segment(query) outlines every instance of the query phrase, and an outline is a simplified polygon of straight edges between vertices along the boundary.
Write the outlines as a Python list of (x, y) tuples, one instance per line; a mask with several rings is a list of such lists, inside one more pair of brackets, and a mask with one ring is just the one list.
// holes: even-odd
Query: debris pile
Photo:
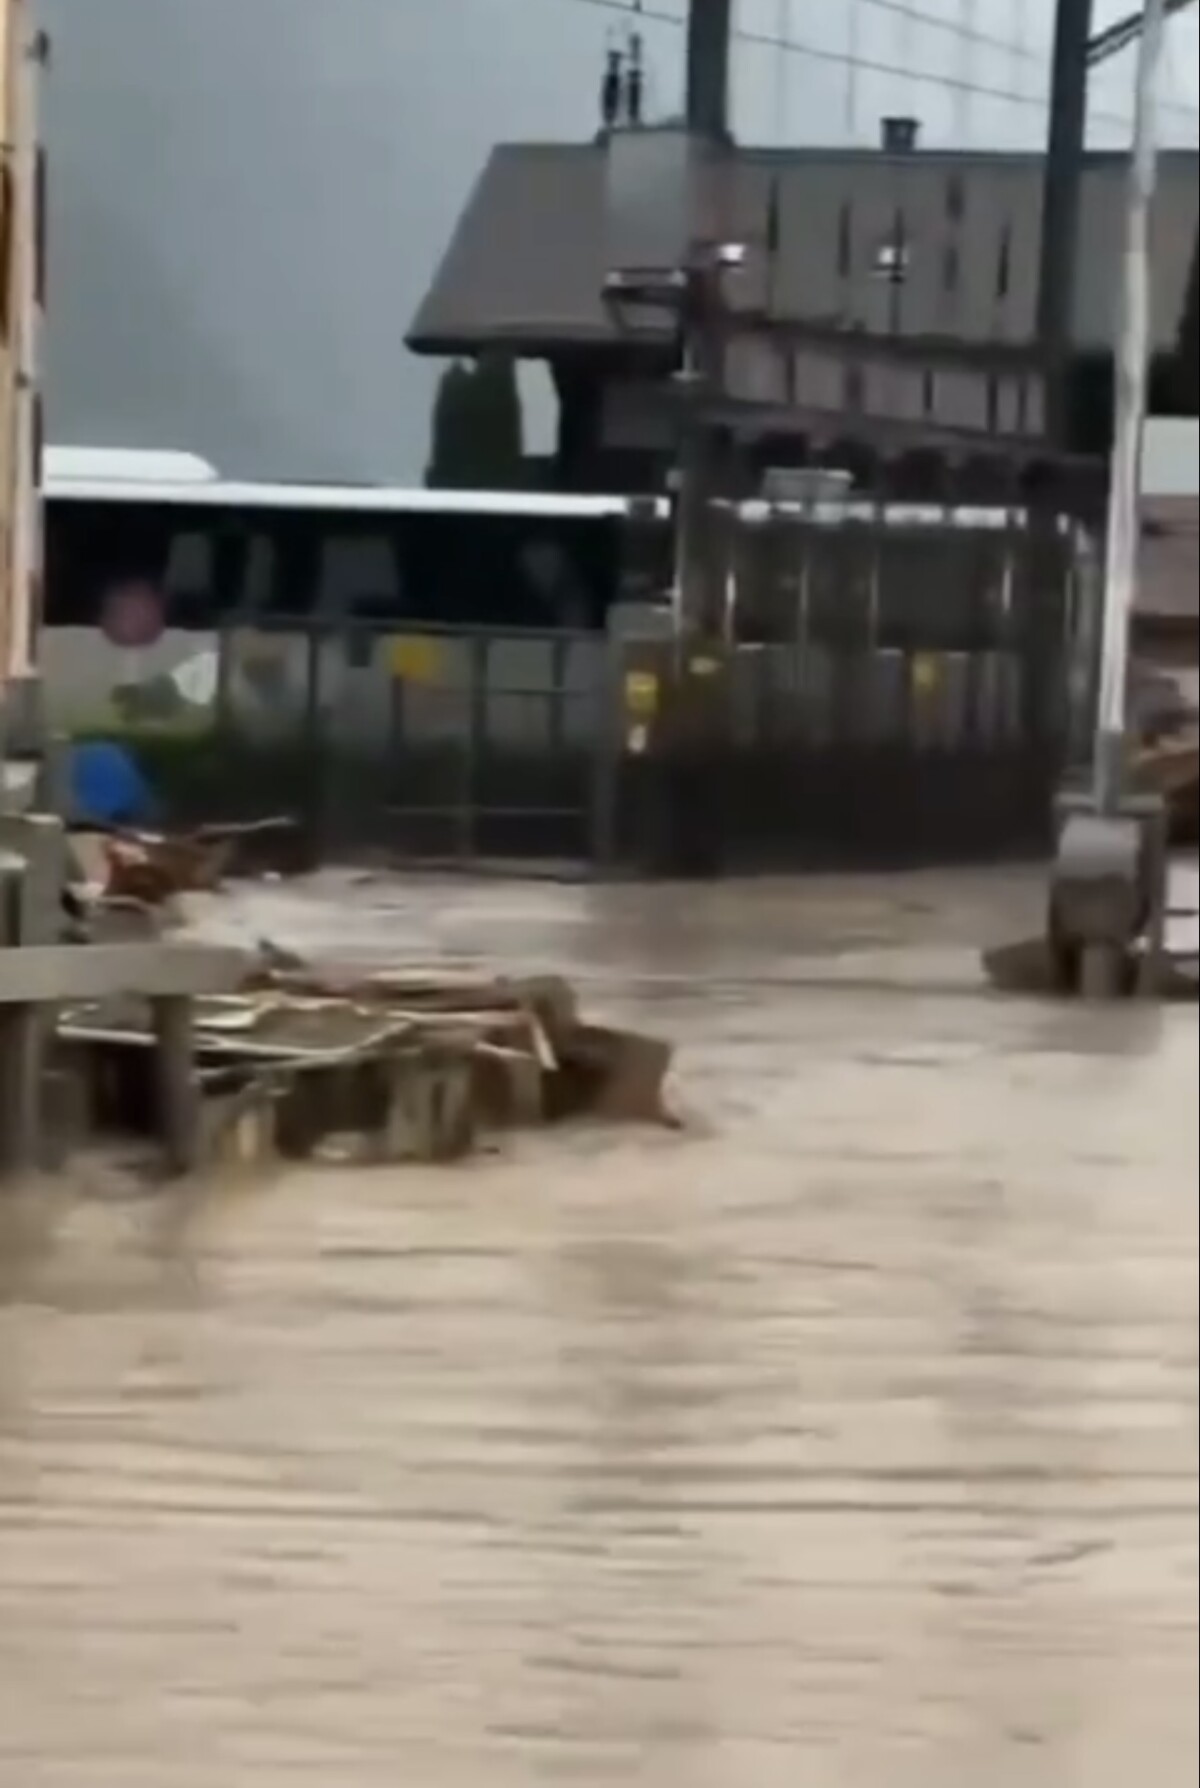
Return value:
[[(671, 1122), (663, 1097), (672, 1052), (666, 1044), (638, 1033), (584, 1021), (570, 986), (556, 978), (495, 979), (418, 969), (392, 969), (365, 976), (326, 971), (267, 949), (237, 994), (195, 1001), (195, 1057), (201, 1101), (201, 1159), (209, 1166), (258, 1166), (273, 1159), (374, 1163), (460, 1159), (485, 1136), (508, 1128), (557, 1123), (576, 1117), (659, 1124)], [(131, 1000), (76, 1007), (63, 1014), (59, 1036), (83, 1092), (85, 1120), (91, 1130), (144, 1133), (152, 1127), (151, 1022), (148, 1010)]]
[(1181, 845), (1195, 845), (1198, 837), (1198, 798), (1200, 794), (1200, 734), (1194, 726), (1144, 745), (1135, 761), (1135, 771), (1139, 784), (1160, 794), (1168, 806), (1172, 841)]
[(1161, 795), (1168, 809), (1172, 844), (1194, 846), (1197, 841), (1197, 798), (1200, 781), (1200, 712), (1195, 669), (1171, 668), (1136, 661), (1131, 668), (1134, 745), (1131, 770), (1138, 787)]
[(76, 871), (74, 881), (77, 896), (103, 926), (106, 908), (113, 904), (164, 914), (181, 894), (215, 890), (229, 877), (267, 868), (290, 868), (296, 855), (297, 829), (289, 819), (274, 819), (241, 826), (212, 826), (174, 835), (137, 830), (74, 831), (71, 841)]

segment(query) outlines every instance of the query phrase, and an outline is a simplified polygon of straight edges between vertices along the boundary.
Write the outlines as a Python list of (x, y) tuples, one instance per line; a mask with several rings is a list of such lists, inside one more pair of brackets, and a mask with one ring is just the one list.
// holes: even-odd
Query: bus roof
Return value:
[[(47, 500), (234, 510), (304, 511), (353, 516), (408, 514), (519, 517), (569, 520), (615, 518), (666, 519), (671, 511), (667, 498), (608, 494), (592, 495), (514, 491), (413, 488), (376, 485), (222, 480), (206, 461), (191, 454), (130, 452), (110, 449), (47, 448), (43, 494)], [(949, 509), (937, 504), (877, 502), (849, 495), (806, 502), (751, 499), (737, 504), (742, 521), (755, 523), (789, 512), (819, 525), (883, 522), (893, 526), (1004, 529), (1020, 522), (1021, 512), (997, 506), (959, 506)]]
[(120, 485), (159, 482), (195, 484), (217, 480), (217, 468), (200, 456), (188, 452), (50, 445), (45, 451), (45, 475), (48, 484), (103, 481)]
[(212, 477), (121, 477), (54, 459), (48, 452), (43, 494), (49, 501), (78, 501), (235, 509), (339, 512), (365, 515), (402, 513), (503, 515), (574, 519), (625, 516), (638, 507), (638, 499), (605, 495), (580, 496), (532, 492), (445, 490), (364, 485), (234, 482)]

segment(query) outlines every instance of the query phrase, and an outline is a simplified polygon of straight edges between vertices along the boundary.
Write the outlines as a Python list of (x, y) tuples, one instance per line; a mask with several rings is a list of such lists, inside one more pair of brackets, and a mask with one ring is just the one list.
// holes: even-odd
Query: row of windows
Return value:
[[(131, 585), (157, 594), (166, 626), (207, 629), (234, 615), (269, 620), (300, 618), (549, 629), (601, 628), (614, 601), (660, 598), (671, 578), (672, 534), (666, 523), (630, 528), (613, 519), (411, 514), (379, 518), (291, 511), (242, 516), (126, 505), (56, 502), (47, 517), (46, 621), (50, 625), (95, 626), (110, 595)], [(875, 644), (965, 650), (1002, 644), (1019, 624), (1031, 578), (1047, 590), (1057, 577), (1011, 560), (1005, 535), (994, 531), (900, 531), (885, 538), (854, 528), (800, 537), (792, 527), (764, 527), (740, 535), (732, 551), (738, 637), (762, 641), (801, 637), (844, 645)]]
[(46, 618), (48, 625), (96, 625), (109, 592), (132, 583), (157, 592), (170, 626), (206, 628), (237, 612), (266, 619), (302, 616), (574, 628), (601, 625), (618, 579), (619, 525), (609, 519), (491, 516), (463, 518), (437, 514), (359, 518), (298, 511), (238, 515), (60, 500), (49, 505), (46, 524)]

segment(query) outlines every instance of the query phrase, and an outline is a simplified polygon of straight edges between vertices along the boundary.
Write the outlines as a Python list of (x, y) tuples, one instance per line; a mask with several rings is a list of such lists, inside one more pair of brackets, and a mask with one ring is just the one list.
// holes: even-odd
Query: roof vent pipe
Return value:
[(882, 119), (881, 136), (881, 146), (885, 153), (895, 155), (911, 154), (919, 147), (920, 129), (919, 119), (903, 116), (887, 116)]

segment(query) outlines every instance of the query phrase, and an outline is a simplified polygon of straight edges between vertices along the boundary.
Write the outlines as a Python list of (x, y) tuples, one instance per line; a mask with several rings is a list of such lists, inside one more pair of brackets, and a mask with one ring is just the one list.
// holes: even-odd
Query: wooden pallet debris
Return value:
[(1200, 802), (1200, 737), (1194, 728), (1165, 737), (1142, 747), (1135, 758), (1134, 768), (1138, 786), (1159, 792), (1168, 805), (1172, 840), (1179, 845), (1195, 845), (1198, 837), (1198, 806)]
[[(376, 1163), (459, 1160), (489, 1133), (586, 1117), (607, 1122), (669, 1123), (664, 1091), (672, 1054), (665, 1042), (631, 1031), (584, 1021), (569, 984), (555, 977), (504, 978), (398, 967), (375, 973), (317, 968), (274, 948), (265, 951), (237, 992), (194, 1002), (194, 1043), (204, 1161), (223, 1170), (253, 1170), (274, 1159)], [(59, 1044), (83, 1085), (89, 1124), (98, 1131), (139, 1132), (148, 1122), (155, 1092), (146, 1066), (152, 1033), (144, 1004), (127, 999), (76, 1004), (60, 1015)]]

